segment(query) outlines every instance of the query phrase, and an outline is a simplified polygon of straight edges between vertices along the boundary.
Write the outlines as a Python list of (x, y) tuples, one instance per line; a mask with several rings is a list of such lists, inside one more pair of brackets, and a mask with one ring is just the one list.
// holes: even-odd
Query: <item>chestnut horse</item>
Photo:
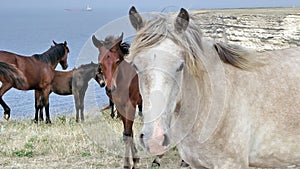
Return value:
[[(84, 107), (84, 101), (85, 93), (87, 89), (88, 85), (88, 82), (93, 78), (95, 79), (98, 84), (102, 87), (106, 86), (105, 85), (105, 82), (102, 74), (101, 73), (101, 69), (99, 65), (92, 62), (91, 63), (82, 65), (78, 68), (74, 68), (73, 70), (67, 71), (55, 71), (53, 80), (51, 84), (51, 92), (52, 92), (59, 95), (73, 95), (74, 97), (75, 106), (76, 110), (76, 122), (79, 122), (79, 111), (80, 113), (80, 118), (83, 123), (84, 120), (84, 113), (83, 115)], [(40, 112), (40, 117), (43, 112), (41, 110)]]
[(101, 66), (103, 74), (105, 78), (106, 86), (106, 92), (111, 101), (115, 104), (118, 114), (122, 120), (124, 129), (123, 134), (123, 139), (125, 143), (125, 151), (124, 168), (130, 168), (129, 154), (131, 150), (133, 160), (133, 168), (137, 168), (137, 164), (139, 160), (137, 154), (137, 150), (133, 141), (133, 132), (132, 128), (134, 120), (137, 105), (142, 105), (142, 99), (140, 93), (139, 94), (138, 77), (134, 68), (128, 63), (124, 60), (124, 56), (128, 53), (129, 45), (126, 43), (122, 43), (123, 36), (122, 34), (119, 38), (115, 38), (112, 36), (107, 37), (104, 41), (99, 41), (94, 35), (92, 38), (93, 44), (99, 49), (98, 61)]
[[(49, 110), (49, 97), (50, 85), (52, 80), (54, 76), (54, 69), (59, 62), (64, 70), (68, 67), (67, 61), (67, 57), (69, 50), (67, 46), (67, 42), (62, 43), (58, 44), (53, 41), (54, 45), (50, 49), (45, 52), (41, 54), (36, 54), (29, 57), (23, 56), (9, 52), (5, 51), (0, 51), (0, 62), (4, 62), (12, 65), (18, 70), (16, 76), (19, 76), (23, 81), (22, 85), (17, 85), (17, 83), (12, 83), (12, 81), (5, 80), (8, 78), (3, 77), (0, 79), (2, 83), (0, 90), (0, 103), (4, 110), (4, 118), (9, 121), (10, 115), (10, 109), (8, 105), (3, 101), (2, 97), (5, 93), (13, 87), (20, 90), (35, 90), (35, 94), (36, 98), (39, 98), (39, 101), (46, 105), (46, 123), (50, 123)], [(38, 105), (36, 101), (35, 105), (37, 110)], [(37, 121), (37, 113), (34, 121)], [(3, 69), (6, 67), (2, 67)]]

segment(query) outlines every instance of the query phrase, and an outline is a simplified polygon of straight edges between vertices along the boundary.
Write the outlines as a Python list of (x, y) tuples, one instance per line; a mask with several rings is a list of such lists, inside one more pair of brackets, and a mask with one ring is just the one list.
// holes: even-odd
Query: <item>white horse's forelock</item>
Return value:
[(190, 15), (191, 19), (189, 23), (189, 26), (187, 30), (179, 33), (175, 30), (174, 23), (176, 15), (172, 14), (166, 14), (158, 13), (154, 18), (146, 22), (145, 26), (137, 32), (136, 38), (134, 40), (131, 45), (129, 57), (128, 55), (127, 60), (132, 61), (137, 54), (143, 50), (151, 48), (155, 46), (167, 38), (171, 39), (184, 51), (183, 56), (186, 63), (187, 68), (195, 75), (199, 74), (199, 70), (201, 70), (199, 66), (200, 59), (199, 54), (203, 53), (201, 45), (202, 34), (198, 27), (196, 22), (197, 20), (194, 15)]

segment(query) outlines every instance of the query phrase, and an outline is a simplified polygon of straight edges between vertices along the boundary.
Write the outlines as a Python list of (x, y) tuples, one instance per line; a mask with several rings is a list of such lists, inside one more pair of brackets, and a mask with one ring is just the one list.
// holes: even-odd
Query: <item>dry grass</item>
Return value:
[[(108, 112), (102, 114), (97, 111), (92, 111), (87, 114), (88, 117), (85, 123), (81, 124), (76, 123), (74, 117), (62, 116), (52, 119), (52, 125), (47, 125), (42, 123), (38, 125), (29, 120), (7, 121), (0, 121), (0, 168), (87, 168), (97, 168), (101, 169), (114, 168), (122, 168), (123, 164), (123, 155), (122, 126), (121, 120), (115, 119), (111, 119)], [(176, 150), (172, 149), (166, 153), (161, 163), (161, 168), (179, 168), (180, 159)], [(143, 158), (140, 161), (140, 168), (151, 168), (151, 163), (153, 158), (142, 152), (139, 146), (140, 154)], [(135, 128), (141, 127), (138, 121)]]
[[(80, 169), (84, 168), (111, 169), (123, 168), (123, 154), (124, 147), (122, 139), (122, 132), (123, 128), (120, 119), (111, 119), (109, 112), (100, 113), (97, 111), (91, 111), (86, 113), (87, 118), (85, 123), (82, 124), (76, 123), (74, 117), (64, 116), (60, 116), (52, 120), (52, 125), (40, 124), (34, 124), (31, 120), (5, 121), (0, 121), (0, 168), (7, 168), (11, 169), (24, 168), (76, 168)], [(160, 169), (174, 169), (178, 168), (181, 160), (176, 149), (174, 148), (167, 152), (161, 161), (161, 165)], [(145, 153), (139, 145), (138, 147), (141, 158), (139, 165), (140, 169), (152, 169), (151, 164), (154, 158)], [(135, 135), (141, 126), (141, 121), (137, 119), (134, 127)]]

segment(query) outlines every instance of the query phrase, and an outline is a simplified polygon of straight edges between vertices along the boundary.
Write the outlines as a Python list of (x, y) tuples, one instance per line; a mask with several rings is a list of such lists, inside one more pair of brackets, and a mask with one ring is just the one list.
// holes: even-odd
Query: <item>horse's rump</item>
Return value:
[(18, 69), (17, 69), (15, 65), (2, 62), (0, 62), (0, 79), (2, 83), (8, 83), (12, 84), (17, 88), (21, 89), (25, 87), (25, 84), (27, 84), (27, 80), (23, 73)]

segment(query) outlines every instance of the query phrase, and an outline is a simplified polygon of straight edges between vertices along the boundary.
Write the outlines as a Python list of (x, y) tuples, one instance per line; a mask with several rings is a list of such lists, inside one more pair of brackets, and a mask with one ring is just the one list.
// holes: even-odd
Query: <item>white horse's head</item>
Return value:
[[(185, 9), (181, 9), (178, 15), (174, 16), (172, 20), (160, 19), (153, 21), (145, 22), (141, 16), (133, 6), (129, 12), (131, 24), (137, 31), (137, 35), (132, 44), (132, 49), (127, 59), (135, 68), (139, 76), (139, 84), (140, 90), (143, 100), (143, 104), (144, 124), (140, 134), (141, 144), (151, 153), (158, 154), (164, 151), (170, 143), (169, 130), (171, 122), (172, 114), (175, 111), (177, 103), (181, 100), (181, 87), (183, 84), (183, 74), (185, 70), (186, 64), (184, 57), (182, 57), (184, 51), (166, 32), (167, 27), (171, 25), (171, 30), (167, 30), (168, 31), (172, 31), (179, 36), (187, 29), (189, 22), (189, 14)], [(150, 25), (153, 24), (152, 29), (156, 29), (154, 25), (158, 25), (156, 30), (145, 30)], [(162, 23), (164, 22), (171, 22), (169, 23)]]

